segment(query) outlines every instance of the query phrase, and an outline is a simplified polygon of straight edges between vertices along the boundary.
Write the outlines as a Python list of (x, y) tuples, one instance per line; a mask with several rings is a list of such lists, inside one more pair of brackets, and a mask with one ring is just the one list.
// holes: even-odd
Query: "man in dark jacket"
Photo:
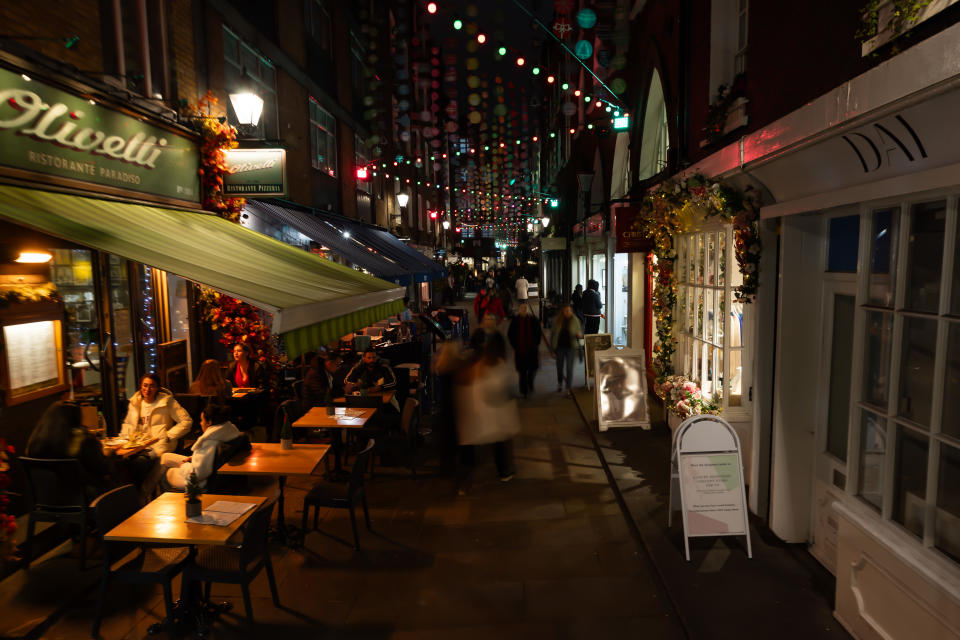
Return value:
[(598, 289), (600, 284), (595, 280), (588, 280), (587, 290), (583, 294), (581, 306), (585, 322), (584, 330), (584, 334), (594, 334), (598, 333), (601, 318), (605, 317), (601, 312), (603, 304)]
[(390, 367), (380, 362), (377, 353), (372, 349), (368, 349), (363, 355), (362, 360), (355, 365), (345, 377), (345, 388), (347, 392), (352, 392), (357, 389), (364, 389), (374, 393), (386, 390), (390, 390), (396, 388), (396, 379), (394, 373)]

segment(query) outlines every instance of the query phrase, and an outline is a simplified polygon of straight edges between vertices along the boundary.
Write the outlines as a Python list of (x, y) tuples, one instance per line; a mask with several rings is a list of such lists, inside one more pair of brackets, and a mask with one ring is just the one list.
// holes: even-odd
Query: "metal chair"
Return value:
[[(162, 585), (166, 614), (166, 622), (171, 639), (176, 637), (175, 626), (171, 617), (174, 607), (172, 592), (172, 580), (183, 568), (190, 557), (189, 547), (148, 547), (132, 542), (103, 541), (103, 572), (92, 630), (92, 637), (98, 637), (109, 583), (114, 580), (130, 584), (158, 584)], [(139, 491), (132, 485), (127, 484), (100, 495), (90, 506), (101, 536), (140, 510)], [(160, 631), (158, 626), (152, 632)]]
[(211, 586), (214, 582), (240, 585), (248, 622), (252, 626), (254, 622), (249, 587), (250, 583), (265, 567), (274, 605), (280, 607), (277, 588), (267, 542), (268, 529), (274, 502), (269, 501), (251, 515), (243, 528), (243, 541), (238, 547), (208, 546), (199, 549), (192, 561), (185, 568), (183, 574), (184, 582), (194, 581), (205, 583), (203, 594), (204, 602), (209, 602)]
[(24, 552), (24, 560), (25, 568), (29, 568), (32, 557), (32, 546), (36, 522), (54, 522), (79, 526), (81, 551), (79, 563), (81, 570), (85, 569), (86, 549), (86, 540), (90, 518), (90, 497), (87, 492), (80, 463), (75, 459), (49, 459), (21, 457), (17, 458), (22, 464), (27, 477), (32, 505), (28, 518), (28, 526)]
[(348, 485), (324, 482), (318, 483), (305, 495), (301, 530), (306, 531), (307, 521), (310, 507), (314, 508), (313, 530), (318, 528), (319, 507), (338, 508), (348, 509), (355, 543), (355, 548), (359, 550), (359, 539), (354, 510), (355, 505), (358, 500), (363, 508), (367, 529), (371, 530), (371, 523), (365, 493), (364, 472), (371, 459), (375, 445), (375, 439), (370, 439), (365, 449), (358, 454), (354, 462)]

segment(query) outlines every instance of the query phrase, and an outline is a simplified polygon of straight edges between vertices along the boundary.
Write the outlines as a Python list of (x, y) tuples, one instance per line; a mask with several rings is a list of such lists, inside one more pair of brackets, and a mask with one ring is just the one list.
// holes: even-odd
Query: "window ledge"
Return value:
[(928, 581), (948, 594), (960, 594), (960, 568), (934, 550), (926, 548), (914, 537), (890, 522), (881, 519), (876, 512), (859, 502), (857, 498), (846, 495), (831, 504), (834, 510), (884, 547), (893, 555)]
[[(862, 43), (860, 56), (865, 57), (884, 45), (908, 32), (914, 27), (932, 17), (960, 0), (934, 0), (921, 10), (916, 20), (906, 25), (902, 31), (895, 33), (885, 26), (876, 36)], [(890, 19), (894, 4), (888, 0), (879, 7), (878, 25), (886, 25)]]

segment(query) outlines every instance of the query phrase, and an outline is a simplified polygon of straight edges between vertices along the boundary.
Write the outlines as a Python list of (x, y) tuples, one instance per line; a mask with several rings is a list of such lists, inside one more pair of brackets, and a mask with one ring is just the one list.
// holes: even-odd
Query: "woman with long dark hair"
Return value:
[(518, 315), (513, 318), (508, 329), (508, 339), (515, 352), (515, 366), (519, 376), (519, 389), (524, 398), (527, 398), (529, 393), (533, 391), (533, 384), (539, 365), (539, 346), (542, 333), (539, 321), (530, 311), (528, 304), (524, 302), (518, 306)]
[(219, 360), (209, 359), (202, 364), (197, 377), (190, 386), (189, 393), (207, 396), (214, 396), (222, 402), (226, 402), (230, 398), (232, 387), (231, 383), (222, 376)]

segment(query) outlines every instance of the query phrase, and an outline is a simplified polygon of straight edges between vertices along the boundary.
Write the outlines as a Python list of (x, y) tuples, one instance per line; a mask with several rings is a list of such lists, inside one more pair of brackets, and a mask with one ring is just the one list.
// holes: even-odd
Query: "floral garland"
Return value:
[(190, 114), (200, 122), (201, 145), (200, 152), (201, 166), (198, 170), (203, 188), (203, 208), (233, 222), (239, 222), (241, 212), (246, 202), (244, 198), (228, 198), (223, 192), (223, 178), (231, 172), (226, 164), (224, 151), (238, 147), (236, 128), (211, 115), (218, 102), (217, 98), (208, 91), (199, 102), (198, 106), (186, 109)]
[(668, 376), (660, 383), (655, 385), (655, 390), (658, 396), (664, 399), (667, 409), (683, 419), (693, 415), (711, 414), (718, 415), (722, 409), (721, 399), (719, 393), (714, 393), (712, 397), (705, 399), (699, 386), (694, 382), (683, 376)]
[(655, 284), (652, 303), (658, 341), (653, 354), (653, 367), (660, 382), (673, 374), (672, 357), (676, 349), (673, 314), (677, 299), (677, 284), (675, 271), (676, 251), (674, 244), (675, 236), (690, 230), (700, 221), (716, 216), (733, 224), (735, 254), (743, 282), (734, 292), (737, 301), (749, 304), (756, 295), (759, 283), (759, 266), (761, 251), (759, 231), (759, 210), (756, 194), (749, 188), (741, 192), (718, 181), (711, 181), (698, 173), (689, 177), (669, 179), (660, 184), (643, 199), (639, 221), (640, 228), (653, 242)]
[(14, 535), (17, 529), (16, 517), (5, 512), (9, 504), (9, 498), (6, 494), (6, 490), (12, 482), (8, 474), (10, 457), (14, 452), (13, 446), (7, 444), (5, 440), (0, 437), (0, 559), (10, 559), (14, 557), (16, 549)]
[(282, 362), (276, 347), (276, 339), (269, 328), (263, 321), (257, 308), (247, 303), (209, 288), (200, 286), (200, 293), (197, 299), (197, 305), (201, 312), (201, 317), (215, 331), (219, 331), (219, 342), (228, 347), (240, 343), (247, 344), (250, 348), (253, 358), (273, 369)]

